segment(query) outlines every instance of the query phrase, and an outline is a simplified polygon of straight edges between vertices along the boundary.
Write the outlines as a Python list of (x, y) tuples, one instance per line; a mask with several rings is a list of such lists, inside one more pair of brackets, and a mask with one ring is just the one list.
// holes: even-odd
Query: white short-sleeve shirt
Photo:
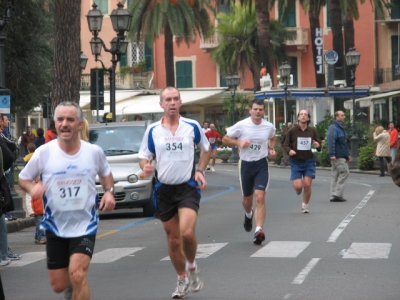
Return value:
[(42, 229), (51, 231), (56, 235), (62, 237), (77, 237), (85, 235), (92, 235), (96, 234), (99, 220), (97, 209), (99, 204), (96, 189), (96, 175), (103, 177), (107, 176), (112, 172), (102, 149), (96, 145), (91, 144), (81, 140), (81, 145), (79, 150), (75, 155), (70, 155), (64, 152), (59, 146), (57, 140), (53, 140), (37, 149), (29, 162), (18, 176), (23, 180), (33, 180), (40, 174), (42, 182), (46, 187), (46, 191), (43, 197), (44, 211), (44, 217), (41, 224)]
[(152, 156), (156, 161), (156, 165), (158, 180), (164, 184), (177, 185), (189, 181), (192, 177), (194, 173), (194, 166), (195, 144), (199, 146), (202, 151), (208, 151), (210, 144), (198, 122), (181, 116), (179, 119), (179, 125), (174, 135), (167, 127), (162, 124), (162, 120), (150, 125), (145, 132), (141, 145), (139, 153), (139, 158), (149, 160)]
[(275, 135), (276, 129), (273, 124), (263, 119), (259, 125), (253, 123), (250, 117), (238, 122), (232, 126), (227, 129), (227, 135), (231, 138), (236, 138), (239, 140), (249, 140), (250, 144), (248, 148), (243, 148), (239, 147), (240, 153), (240, 159), (244, 161), (255, 161), (259, 160), (268, 156), (268, 140), (273, 138)]

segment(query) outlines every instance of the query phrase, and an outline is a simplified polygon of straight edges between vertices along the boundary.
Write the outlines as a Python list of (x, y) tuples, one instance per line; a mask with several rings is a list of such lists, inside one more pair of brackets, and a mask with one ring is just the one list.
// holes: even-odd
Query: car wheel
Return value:
[(143, 206), (143, 215), (146, 217), (150, 217), (154, 216), (155, 211), (152, 201), (152, 199), (150, 199), (147, 203), (147, 204)]

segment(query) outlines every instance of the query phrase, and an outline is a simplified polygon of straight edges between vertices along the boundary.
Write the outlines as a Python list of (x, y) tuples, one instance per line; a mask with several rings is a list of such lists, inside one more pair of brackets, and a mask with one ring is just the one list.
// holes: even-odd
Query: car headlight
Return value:
[(128, 178), (128, 182), (131, 183), (136, 183), (138, 180), (138, 176), (135, 174), (131, 174), (133, 175), (129, 175)]

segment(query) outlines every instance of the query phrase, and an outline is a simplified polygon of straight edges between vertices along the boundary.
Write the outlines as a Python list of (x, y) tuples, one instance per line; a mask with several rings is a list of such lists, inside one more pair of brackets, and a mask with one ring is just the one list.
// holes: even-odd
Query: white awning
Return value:
[[(143, 93), (141, 92), (143, 91), (133, 90), (117, 90), (116, 93), (115, 97), (116, 99), (116, 103), (129, 99), (136, 96)], [(90, 91), (83, 91), (81, 92), (80, 93), (80, 103), (79, 101), (80, 107), (84, 110), (89, 110), (90, 108)], [(104, 103), (109, 105), (110, 101), (110, 92), (105, 90), (104, 95)], [(105, 111), (109, 111), (109, 107), (107, 110), (105, 107)]]
[[(131, 100), (121, 103), (117, 103), (116, 108), (117, 114), (132, 114), (155, 113), (160, 113), (164, 111), (160, 106), (160, 95), (140, 95)], [(221, 93), (225, 91), (225, 89), (212, 89), (208, 90), (203, 90), (181, 91), (180, 92), (183, 106), (197, 102), (211, 97)]]
[[(399, 95), (400, 95), (400, 91), (392, 91), (390, 92), (377, 94), (361, 98), (356, 99), (356, 102), (360, 102), (360, 107), (369, 107), (371, 106), (373, 101), (375, 101), (392, 97)], [(352, 109), (352, 100), (348, 100), (344, 102), (344, 107), (348, 109)]]

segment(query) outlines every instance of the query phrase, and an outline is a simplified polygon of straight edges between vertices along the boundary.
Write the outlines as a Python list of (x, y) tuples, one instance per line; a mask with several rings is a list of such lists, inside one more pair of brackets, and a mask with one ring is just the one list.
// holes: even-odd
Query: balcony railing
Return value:
[[(149, 72), (132, 73), (128, 72), (123, 78), (120, 73), (116, 73), (116, 87), (122, 89), (149, 89), (149, 82), (151, 73)], [(81, 74), (81, 90), (90, 90), (90, 74)], [(104, 79), (104, 85), (105, 89), (109, 89), (110, 86), (109, 81), (109, 76), (107, 72), (105, 72)]]
[(308, 29), (306, 28), (286, 28), (289, 32), (289, 33), (292, 37), (292, 39), (286, 41), (286, 45), (303, 46), (309, 45), (308, 44)]
[(380, 84), (394, 81), (400, 79), (400, 72), (396, 72), (396, 69), (394, 68), (382, 68), (378, 69), (374, 69), (374, 85), (376, 85), (376, 86)]
[(217, 33), (212, 36), (207, 38), (202, 37), (200, 41), (200, 48), (204, 50), (202, 51), (207, 51), (216, 47), (219, 45), (219, 41)]

